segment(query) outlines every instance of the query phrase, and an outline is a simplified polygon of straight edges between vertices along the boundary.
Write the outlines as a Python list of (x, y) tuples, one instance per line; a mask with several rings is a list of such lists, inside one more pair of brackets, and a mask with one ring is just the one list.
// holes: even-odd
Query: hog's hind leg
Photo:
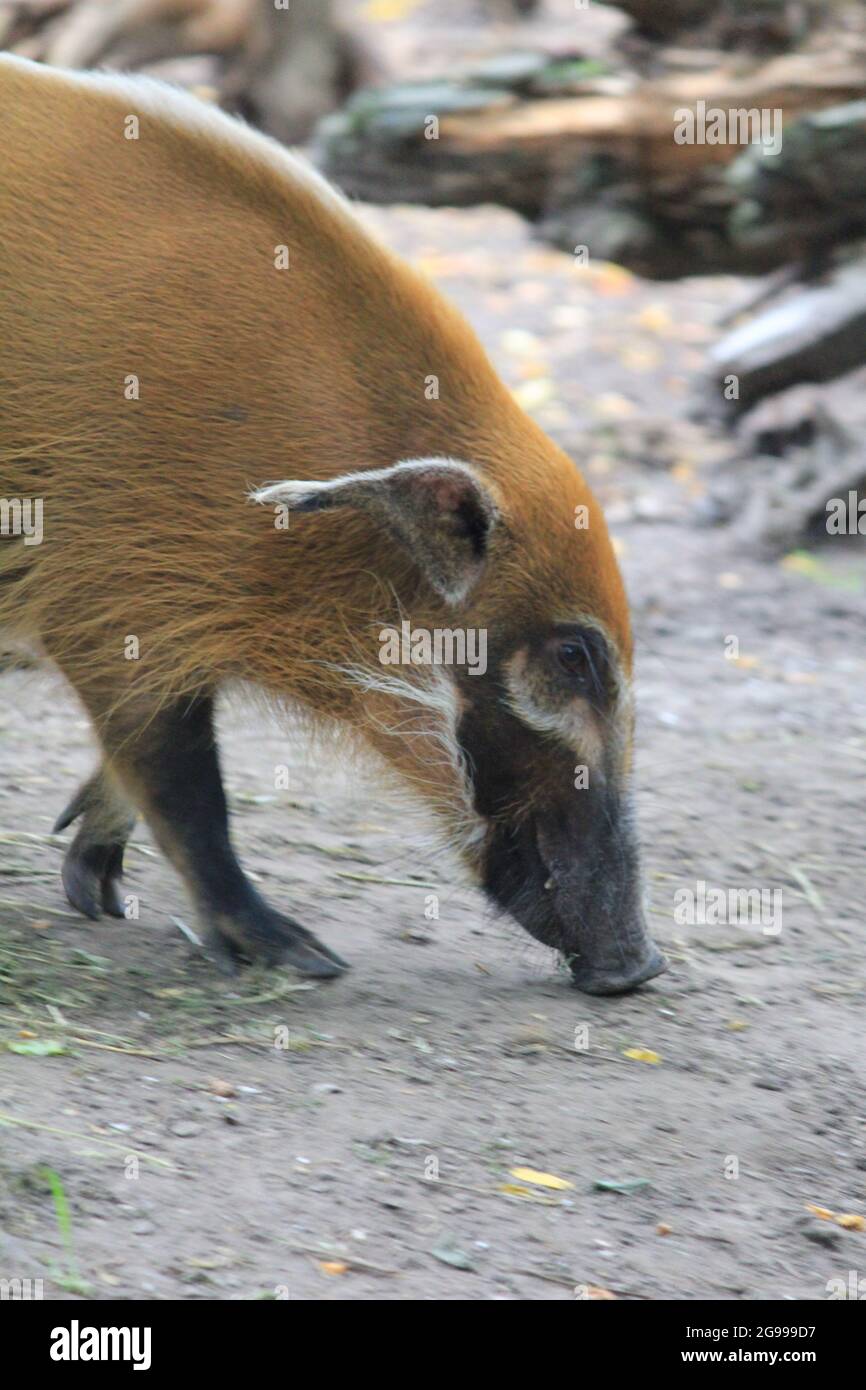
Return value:
[(81, 824), (65, 856), (61, 873), (66, 896), (71, 905), (87, 917), (96, 920), (105, 912), (116, 917), (125, 917), (121, 888), (124, 850), (136, 820), (135, 812), (104, 766), (81, 786), (53, 827), (54, 833), (58, 833), (80, 818)]

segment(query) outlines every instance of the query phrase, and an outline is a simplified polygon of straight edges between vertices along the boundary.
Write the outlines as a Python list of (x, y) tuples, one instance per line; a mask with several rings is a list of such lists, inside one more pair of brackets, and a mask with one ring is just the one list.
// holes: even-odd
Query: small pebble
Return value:
[(202, 1126), (194, 1121), (186, 1119), (180, 1119), (171, 1123), (169, 1127), (171, 1133), (178, 1137), (193, 1137), (201, 1133)]

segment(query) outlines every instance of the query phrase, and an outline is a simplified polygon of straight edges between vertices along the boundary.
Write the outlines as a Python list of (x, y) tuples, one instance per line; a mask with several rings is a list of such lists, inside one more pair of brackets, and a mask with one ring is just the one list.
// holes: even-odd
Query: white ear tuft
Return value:
[(282, 503), (289, 506), (292, 510), (305, 511), (318, 509), (316, 500), (333, 485), (329, 483), (309, 481), (284, 481), (255, 490), (249, 494), (249, 500), (264, 505)]

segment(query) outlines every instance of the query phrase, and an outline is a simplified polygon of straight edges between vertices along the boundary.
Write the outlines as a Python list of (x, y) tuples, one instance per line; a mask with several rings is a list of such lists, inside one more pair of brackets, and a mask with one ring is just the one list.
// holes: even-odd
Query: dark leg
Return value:
[(53, 828), (56, 834), (81, 816), (82, 823), (64, 859), (61, 878), (70, 904), (90, 918), (98, 919), (104, 911), (117, 918), (125, 916), (120, 884), (123, 874), (124, 849), (136, 819), (134, 811), (105, 768), (101, 769), (80, 788)]
[(147, 819), (162, 849), (183, 875), (194, 898), (208, 936), (208, 943), (223, 964), (233, 966), (238, 959), (286, 962), (307, 975), (324, 977), (337, 975), (347, 964), (298, 924), (271, 908), (245, 877), (230, 842), (227, 811), (212, 722), (212, 700), (206, 695), (165, 707), (146, 720), (131, 734), (104, 723), (100, 730), (115, 769)]

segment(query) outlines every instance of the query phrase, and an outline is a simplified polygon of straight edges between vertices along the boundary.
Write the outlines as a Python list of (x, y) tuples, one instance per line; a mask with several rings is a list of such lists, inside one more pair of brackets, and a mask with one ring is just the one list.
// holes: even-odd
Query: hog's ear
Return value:
[(285, 481), (252, 492), (251, 499), (262, 504), (284, 503), (292, 512), (305, 513), (337, 508), (355, 508), (380, 521), (408, 551), (434, 588), (450, 603), (461, 603), (476, 582), (484, 565), (490, 534), (498, 515), (492, 495), (467, 464), (451, 459), (436, 457), (403, 461), (389, 468), (340, 476), (327, 482)]

